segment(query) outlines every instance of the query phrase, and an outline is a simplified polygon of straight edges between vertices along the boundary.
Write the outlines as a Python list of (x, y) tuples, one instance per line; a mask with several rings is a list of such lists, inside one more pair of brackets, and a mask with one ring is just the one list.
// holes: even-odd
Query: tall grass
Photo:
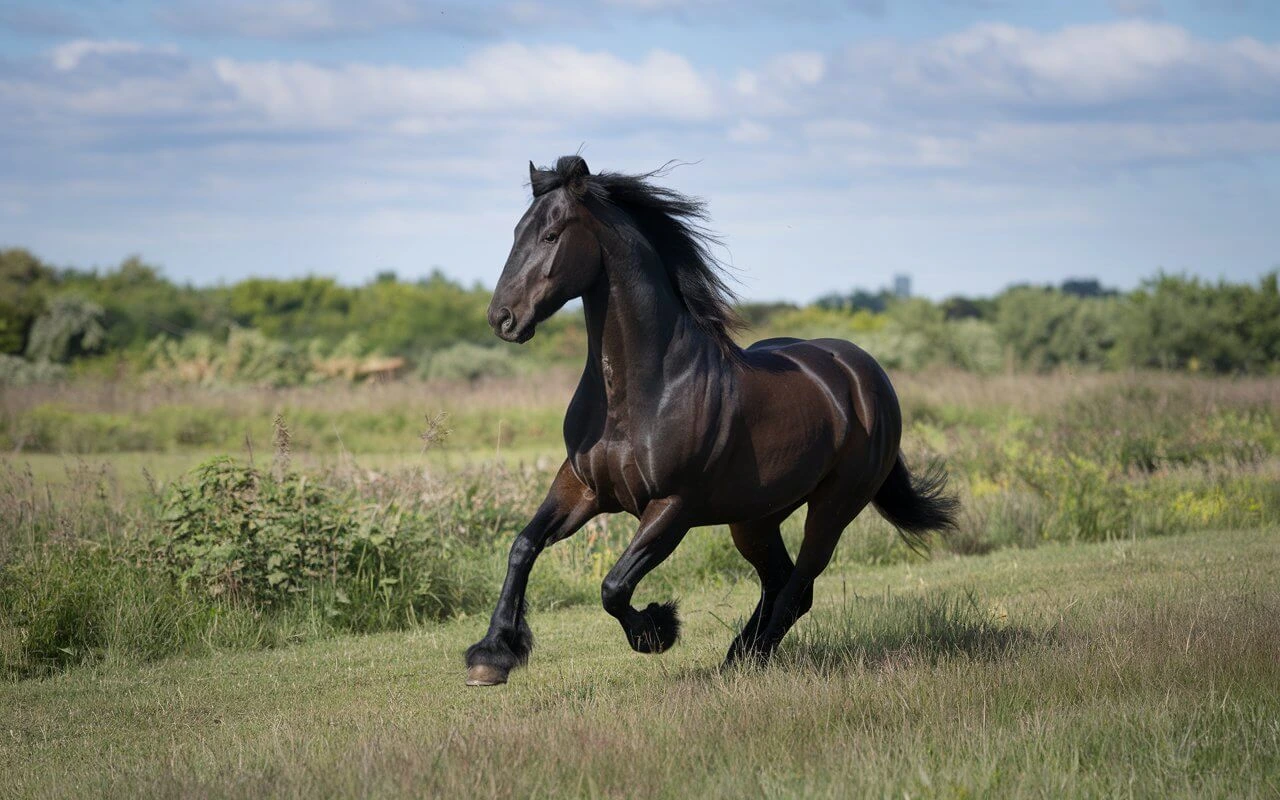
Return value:
[[(338, 443), (379, 447), (385, 435), (415, 450), (438, 445), (443, 419), (423, 410), (457, 403), (447, 446), (465, 449), (501, 440), (499, 432), (557, 425), (564, 376), (549, 376), (529, 384), (426, 384), (420, 397), (404, 386), (241, 392), (224, 397), (84, 387), (63, 398), (61, 433), (87, 451), (115, 445), (118, 433), (82, 427), (97, 414), (108, 414), (159, 436), (172, 421), (193, 424), (179, 409), (202, 408), (213, 424), (252, 421), (271, 448), (206, 462), (185, 476), (146, 476), (133, 491), (108, 463), (69, 459), (60, 485), (37, 477), (18, 454), (0, 466), (0, 670), (11, 676), (36, 675), (102, 659), (146, 660), (177, 652), (268, 646), (337, 634), (417, 627), (488, 610), (504, 570), (507, 545), (541, 499), (557, 464), (554, 456), (523, 464), (491, 460), (448, 471), (425, 466), (370, 470), (348, 450), (326, 466), (297, 468), (292, 451), (314, 447), (325, 424), (347, 426)], [(907, 423), (904, 447), (909, 459), (945, 458), (964, 502), (959, 530), (937, 545), (940, 553), (971, 555), (1050, 542), (1125, 540), (1199, 529), (1254, 528), (1280, 524), (1280, 380), (1217, 381), (1163, 376), (1028, 376), (981, 379), (961, 372), (901, 378)], [(598, 602), (600, 581), (630, 540), (634, 521), (619, 515), (593, 521), (573, 539), (547, 551), (535, 572), (529, 601), (535, 610)], [(642, 590), (678, 594), (693, 587), (755, 579), (721, 527), (693, 533)], [(868, 511), (848, 529), (834, 565), (884, 565), (915, 558), (883, 521)], [(5, 424), (23, 426), (50, 414), (48, 398), (24, 389)], [(803, 524), (802, 512), (783, 527), (794, 547)], [(380, 433), (360, 432), (361, 420), (376, 420)]]

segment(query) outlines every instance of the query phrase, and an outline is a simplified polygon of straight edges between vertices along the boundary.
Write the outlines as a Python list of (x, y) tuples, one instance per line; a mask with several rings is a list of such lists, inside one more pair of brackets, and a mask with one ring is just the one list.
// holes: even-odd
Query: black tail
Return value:
[(934, 463), (921, 476), (913, 477), (899, 455), (888, 476), (873, 499), (874, 504), (881, 514), (897, 529), (909, 546), (916, 550), (927, 549), (926, 533), (930, 531), (944, 532), (956, 528), (956, 516), (959, 510), (959, 499), (954, 495), (946, 492), (947, 474), (940, 464)]

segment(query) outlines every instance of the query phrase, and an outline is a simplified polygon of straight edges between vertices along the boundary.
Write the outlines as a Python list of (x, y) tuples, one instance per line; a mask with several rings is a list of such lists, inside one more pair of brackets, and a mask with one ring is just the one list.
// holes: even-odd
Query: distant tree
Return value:
[(1119, 293), (1113, 289), (1104, 288), (1099, 280), (1094, 278), (1074, 278), (1063, 281), (1061, 291), (1065, 294), (1081, 297), (1100, 297), (1115, 296)]
[(1273, 369), (1280, 365), (1280, 294), (1277, 290), (1277, 274), (1273, 272), (1263, 277), (1256, 288), (1248, 284), (1204, 283), (1197, 278), (1180, 275), (1162, 275), (1146, 282), (1129, 297), (1129, 307), (1122, 327), (1121, 348), (1129, 364), (1146, 367), (1206, 369), (1221, 372)]
[(309, 276), (301, 279), (248, 279), (231, 286), (227, 293), (228, 310), (233, 321), (239, 326), (259, 329), (270, 337), (296, 341), (316, 337), (338, 340), (350, 329), (349, 313), (359, 290), (341, 287), (331, 278)]
[(218, 292), (177, 285), (163, 277), (159, 270), (135, 256), (125, 259), (117, 268), (100, 273), (69, 270), (64, 272), (60, 292), (84, 298), (104, 308), (105, 350), (115, 351), (133, 348), (141, 350), (157, 333), (179, 337), (198, 330), (225, 333), (229, 321)]
[(1020, 287), (1005, 291), (996, 300), (996, 331), (1002, 344), (1010, 349), (1016, 360), (1024, 366), (1040, 371), (1063, 365), (1085, 365), (1099, 367), (1106, 365), (1116, 342), (1119, 307), (1115, 300), (1102, 298), (1086, 299), (1046, 288)]
[(955, 296), (945, 299), (940, 305), (947, 320), (974, 319), (981, 319), (992, 316), (994, 305), (990, 299), (974, 299), (961, 296)]
[(890, 300), (894, 299), (894, 295), (888, 290), (882, 289), (874, 293), (863, 289), (857, 288), (847, 294), (831, 293), (818, 298), (814, 303), (817, 307), (829, 310), (856, 311), (860, 310), (878, 313), (885, 310)]
[(31, 327), (45, 309), (47, 295), (56, 285), (58, 278), (57, 271), (45, 264), (25, 249), (15, 248), (0, 250), (0, 353), (16, 355), (25, 352)]
[(32, 328), (25, 355), (30, 361), (65, 363), (74, 357), (99, 351), (105, 341), (105, 331), (103, 324), (104, 310), (96, 304), (77, 297), (63, 296), (51, 301), (48, 310), (37, 319)]

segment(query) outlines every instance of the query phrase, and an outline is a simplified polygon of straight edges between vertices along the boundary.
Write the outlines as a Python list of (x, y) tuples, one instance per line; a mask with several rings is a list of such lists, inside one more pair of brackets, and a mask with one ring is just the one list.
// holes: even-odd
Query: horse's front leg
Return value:
[(606, 577), (602, 585), (602, 599), (605, 610), (619, 620), (633, 649), (645, 653), (661, 652), (674, 645), (679, 633), (679, 622), (674, 601), (664, 604), (652, 603), (642, 611), (631, 608), (631, 600), (638, 583), (673, 552), (689, 529), (681, 499), (673, 497), (649, 502), (641, 517), (639, 529), (624, 553)]
[(467, 650), (466, 663), (468, 670), (467, 685), (484, 686), (505, 683), (510, 670), (526, 662), (532, 646), (532, 636), (525, 619), (525, 596), (529, 575), (536, 559), (546, 545), (570, 536), (600, 512), (595, 494), (576, 477), (566, 461), (559, 471), (547, 496), (531, 520), (516, 537), (510, 550), (507, 574), (487, 634)]

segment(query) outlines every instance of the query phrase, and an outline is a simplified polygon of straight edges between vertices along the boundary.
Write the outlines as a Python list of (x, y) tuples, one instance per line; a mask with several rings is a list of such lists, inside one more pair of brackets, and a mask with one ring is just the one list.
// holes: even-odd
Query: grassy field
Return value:
[(731, 624), (754, 600), (745, 582), (683, 597), (688, 632), (679, 647), (659, 657), (632, 654), (612, 619), (592, 607), (537, 614), (532, 621), (539, 642), (532, 663), (505, 688), (464, 689), (461, 652), (483, 629), (481, 618), (469, 617), (413, 632), (333, 639), (285, 649), (172, 659), (146, 665), (86, 667), (46, 679), (0, 684), (0, 766), (5, 792), (23, 796), (415, 796), (886, 797), (1082, 796), (1203, 797), (1276, 796), (1280, 784), (1280, 530), (1193, 533), (1139, 542), (1060, 546), (874, 568), (847, 567), (820, 580), (816, 609), (788, 641), (780, 661), (766, 671), (717, 672)]
[[(559, 459), (559, 422), (573, 376), (555, 372), (513, 380), (202, 390), (79, 382), (56, 387), (0, 388), (0, 795), (425, 796), (1275, 796), (1280, 779), (1280, 379), (1151, 374), (970, 375), (948, 372), (897, 375), (909, 461), (945, 460), (963, 504), (959, 529), (921, 560), (872, 512), (851, 524), (818, 591), (818, 604), (767, 671), (721, 674), (716, 668), (758, 588), (722, 528), (697, 531), (641, 587), (637, 603), (680, 597), (687, 628), (682, 645), (658, 658), (632, 654), (615, 622), (599, 609), (599, 583), (635, 531), (629, 517), (600, 518), (540, 558), (528, 596), (538, 646), (532, 665), (501, 690), (464, 690), (461, 652), (480, 635), (502, 576), (511, 537), (538, 504)], [(804, 512), (783, 527), (794, 548)]]

